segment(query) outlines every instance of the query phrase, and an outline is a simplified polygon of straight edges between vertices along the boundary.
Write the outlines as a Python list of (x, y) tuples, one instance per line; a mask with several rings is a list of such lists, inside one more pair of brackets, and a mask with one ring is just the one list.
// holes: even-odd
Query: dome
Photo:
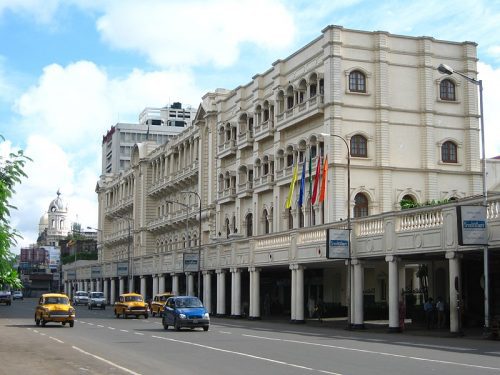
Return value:
[(64, 203), (60, 196), (61, 194), (59, 190), (57, 192), (57, 198), (51, 201), (48, 212), (65, 211), (66, 209)]
[(39, 223), (40, 226), (48, 226), (48, 215), (49, 214), (45, 213), (41, 216)]

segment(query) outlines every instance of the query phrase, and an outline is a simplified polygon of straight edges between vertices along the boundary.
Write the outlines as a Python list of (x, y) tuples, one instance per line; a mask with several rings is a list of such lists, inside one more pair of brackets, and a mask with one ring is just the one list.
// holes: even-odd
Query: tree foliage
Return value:
[[(16, 270), (13, 268), (14, 256), (9, 249), (17, 243), (17, 239), (22, 237), (15, 229), (11, 227), (10, 220), (11, 210), (17, 208), (8, 203), (15, 192), (15, 185), (21, 183), (21, 179), (26, 176), (24, 169), (26, 162), (32, 160), (24, 154), (23, 150), (18, 150), (17, 152), (11, 153), (6, 157), (0, 156), (0, 285), (9, 285), (15, 288), (19, 288), (22, 286)], [(0, 134), (0, 140), (4, 139)]]

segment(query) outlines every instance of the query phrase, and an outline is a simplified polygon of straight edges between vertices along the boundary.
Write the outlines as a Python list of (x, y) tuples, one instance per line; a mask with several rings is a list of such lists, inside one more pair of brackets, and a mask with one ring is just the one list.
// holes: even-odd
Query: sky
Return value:
[(486, 157), (500, 155), (500, 127), (495, 123), (500, 114), (500, 41), (498, 34), (500, 22), (500, 0), (383, 1), (343, 0), (140, 0), (0, 0), (0, 136), (0, 157), (19, 149), (34, 160), (25, 167), (28, 177), (18, 186), (11, 203), (18, 208), (12, 212), (11, 223), (23, 237), (12, 252), (36, 242), (39, 221), (59, 189), (69, 208), (71, 221), (80, 223), (84, 228), (97, 226), (97, 197), (95, 189), (101, 170), (101, 137), (117, 122), (137, 122), (139, 114), (145, 107), (161, 107), (177, 101), (197, 108), (203, 95), (218, 88), (232, 89), (251, 81), (251, 77), (269, 69), (274, 61), (285, 58), (317, 37), (328, 24), (369, 31), (381, 31), (410, 36), (426, 36), (458, 42), (471, 41), (478, 43), (478, 78), (483, 80)]

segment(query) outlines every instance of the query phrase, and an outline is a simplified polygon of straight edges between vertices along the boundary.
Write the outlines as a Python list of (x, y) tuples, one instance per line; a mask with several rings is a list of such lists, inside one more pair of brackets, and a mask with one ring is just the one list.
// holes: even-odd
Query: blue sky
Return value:
[(0, 144), (0, 156), (20, 147), (34, 160), (27, 168), (28, 178), (18, 188), (12, 203), (19, 208), (12, 214), (12, 222), (25, 238), (18, 245), (25, 246), (37, 241), (39, 219), (59, 188), (71, 211), (71, 220), (93, 227), (97, 226), (97, 204), (95, 186), (99, 177), (102, 135), (116, 122), (136, 122), (140, 111), (147, 106), (161, 106), (177, 101), (197, 107), (204, 93), (220, 88), (230, 89), (249, 82), (254, 74), (266, 71), (275, 60), (286, 57), (318, 36), (324, 27), (331, 24), (368, 31), (383, 30), (391, 33), (456, 41), (478, 42), (479, 76), (484, 82), (486, 145), (487, 157), (500, 155), (500, 128), (496, 123), (500, 115), (500, 40), (498, 33), (500, 22), (500, 1), (465, 0), (459, 1), (368, 1), (346, 0), (335, 1), (225, 0), (107, 0), (0, 0), (0, 132), (7, 140)]

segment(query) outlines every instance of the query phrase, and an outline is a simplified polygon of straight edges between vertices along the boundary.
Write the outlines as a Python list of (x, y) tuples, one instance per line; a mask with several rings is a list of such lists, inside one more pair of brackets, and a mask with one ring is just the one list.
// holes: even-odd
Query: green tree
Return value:
[[(14, 188), (16, 184), (21, 183), (21, 179), (26, 176), (24, 169), (26, 162), (31, 160), (29, 157), (25, 156), (23, 150), (18, 150), (17, 152), (11, 153), (6, 157), (0, 156), (0, 285), (9, 285), (14, 288), (20, 288), (22, 285), (17, 272), (13, 267), (15, 257), (10, 250), (11, 247), (17, 244), (17, 239), (22, 238), (16, 229), (12, 228), (10, 224), (10, 218), (11, 210), (17, 208), (9, 204), (9, 201), (15, 192)], [(4, 139), (0, 134), (0, 140)]]

